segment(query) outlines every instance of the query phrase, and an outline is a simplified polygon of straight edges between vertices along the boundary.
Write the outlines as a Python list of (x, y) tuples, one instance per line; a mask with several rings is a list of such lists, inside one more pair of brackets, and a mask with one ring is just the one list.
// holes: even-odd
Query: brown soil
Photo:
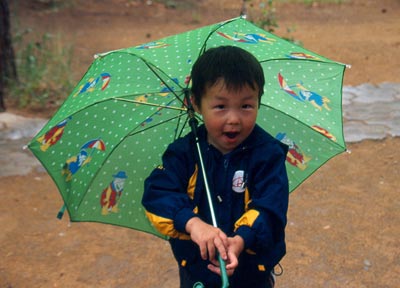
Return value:
[[(277, 279), (279, 287), (398, 287), (400, 270), (399, 213), (398, 187), (400, 172), (397, 151), (400, 144), (399, 138), (389, 138), (382, 141), (365, 141), (348, 146), (352, 153), (344, 153), (330, 161), (291, 194), (287, 232), (288, 253), (282, 262), (284, 274)], [(62, 203), (55, 186), (47, 174), (32, 172), (28, 176), (1, 177), (0, 193), (3, 197), (0, 208), (0, 287), (178, 287), (177, 268), (166, 242), (153, 236), (128, 229), (93, 223), (69, 223), (67, 216), (61, 222), (54, 217)], [(74, 72), (78, 78), (84, 73), (95, 53), (131, 46), (237, 16), (243, 1), (175, 1), (178, 7), (168, 9), (157, 1), (150, 5), (143, 1), (115, 0), (111, 1), (75, 0), (74, 5), (56, 10), (44, 9), (43, 1), (12, 1), (11, 9), (22, 27), (29, 27), (37, 31), (60, 33), (66, 42), (74, 43), (75, 51)], [(275, 34), (287, 37), (286, 28), (296, 28), (289, 36), (302, 42), (305, 47), (329, 58), (353, 65), (346, 73), (344, 85), (357, 85), (363, 83), (400, 82), (400, 67), (398, 59), (400, 44), (400, 2), (396, 0), (355, 0), (337, 4), (276, 4), (279, 27)], [(11, 111), (23, 113), (11, 107)]]

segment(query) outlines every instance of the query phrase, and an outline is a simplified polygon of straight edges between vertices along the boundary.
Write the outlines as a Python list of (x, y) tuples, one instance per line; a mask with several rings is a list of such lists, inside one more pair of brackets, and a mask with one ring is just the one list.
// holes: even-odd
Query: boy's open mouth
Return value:
[(230, 139), (233, 139), (238, 136), (239, 132), (225, 132), (224, 135)]

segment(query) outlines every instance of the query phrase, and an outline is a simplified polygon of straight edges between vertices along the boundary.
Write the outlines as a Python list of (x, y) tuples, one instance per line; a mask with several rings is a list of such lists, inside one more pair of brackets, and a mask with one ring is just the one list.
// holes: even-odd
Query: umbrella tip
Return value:
[(60, 220), (63, 218), (64, 212), (66, 208), (66, 207), (65, 203), (60, 209), (60, 210), (57, 215), (57, 218)]
[(240, 17), (244, 18), (245, 20), (247, 17), (247, 13), (246, 0), (243, 0), (242, 5), (240, 12)]

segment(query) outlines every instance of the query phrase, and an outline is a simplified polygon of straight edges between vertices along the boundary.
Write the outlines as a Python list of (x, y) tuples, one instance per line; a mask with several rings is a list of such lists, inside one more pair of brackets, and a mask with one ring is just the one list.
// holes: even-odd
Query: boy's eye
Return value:
[(250, 109), (254, 106), (249, 104), (245, 104), (241, 107), (244, 109)]
[(214, 109), (215, 108), (216, 109), (220, 109), (221, 110), (225, 108), (225, 106), (221, 104), (219, 105), (215, 105)]

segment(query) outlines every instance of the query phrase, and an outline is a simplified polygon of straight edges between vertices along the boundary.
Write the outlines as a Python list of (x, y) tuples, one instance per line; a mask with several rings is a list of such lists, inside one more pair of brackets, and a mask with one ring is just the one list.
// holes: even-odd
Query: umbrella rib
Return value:
[[(154, 65), (149, 62), (145, 59), (139, 56), (138, 56), (148, 67), (159, 79), (168, 89), (176, 98), (178, 100), (184, 105), (184, 103), (183, 101), (177, 94), (164, 80), (156, 70)], [(171, 77), (161, 69), (157, 68), (158, 70), (159, 71), (163, 73), (164, 75), (170, 79), (171, 79)], [(187, 87), (185, 88), (179, 85), (179, 83), (174, 83), (177, 85), (181, 88), (183, 89), (187, 89)]]
[(204, 41), (204, 42), (200, 50), (199, 54), (198, 58), (199, 57), (205, 52), (207, 43), (209, 38), (218, 30), (222, 27), (229, 23), (234, 21), (238, 19), (239, 18), (235, 18), (228, 20), (222, 23), (221, 23), (210, 32)]
[[(184, 102), (179, 96), (164, 80), (156, 70), (155, 68), (156, 68), (167, 77), (170, 78), (164, 71), (154, 66), (149, 62), (145, 59), (139, 56), (138, 56), (148, 67), (159, 79), (168, 89), (176, 98), (179, 102), (180, 101), (183, 107), (179, 109), (179, 110), (188, 112), (187, 111), (186, 105)], [(183, 89), (183, 93), (184, 93), (188, 90), (189, 80), (186, 86), (187, 87), (181, 87), (178, 82), (176, 84)], [(182, 130), (178, 133), (178, 131), (175, 131), (175, 140), (179, 134), (179, 138), (180, 137), (183, 131), (183, 127)], [(169, 108), (171, 107), (166, 106), (162, 108)], [(185, 124), (186, 126), (187, 120), (183, 126), (184, 128)], [(182, 115), (181, 115), (177, 117), (182, 117)]]
[(133, 100), (123, 98), (115, 97), (111, 99), (113, 99), (117, 100), (122, 101), (133, 103), (141, 105), (157, 107), (162, 108), (172, 109), (173, 110), (185, 111), (188, 109), (181, 107), (177, 107), (173, 106), (163, 105), (152, 103), (145, 102)]
[[(170, 79), (172, 78), (166, 73), (162, 70), (153, 65), (152, 63), (147, 61), (146, 59), (139, 55), (134, 53), (131, 54), (139, 58), (158, 78), (168, 89), (170, 93), (174, 94), (177, 99), (178, 100), (184, 105), (185, 105), (183, 101), (171, 87), (164, 80), (161, 76), (161, 72), (166, 77)], [(116, 50), (114, 51), (108, 52), (101, 54), (97, 54), (98, 57), (101, 57), (110, 53), (118, 53), (119, 51), (120, 50)], [(181, 88), (183, 89), (187, 89), (187, 87), (183, 87), (178, 83), (174, 83), (177, 85)], [(156, 71), (155, 67), (156, 67), (159, 72)], [(140, 104), (144, 104), (141, 101)]]
[[(292, 115), (285, 112), (286, 111), (279, 110), (270, 105), (265, 103), (261, 103), (261, 107), (267, 108), (275, 111), (285, 115), (286, 117), (290, 118), (299, 123), (303, 124), (307, 126), (308, 124), (298, 119)], [(334, 145), (345, 151), (346, 150), (345, 147), (341, 146), (340, 143), (331, 140), (327, 137), (321, 133), (313, 129), (312, 131), (313, 131), (318, 134), (316, 135), (321, 135), (325, 137), (327, 139)]]
[[(176, 119), (179, 118), (183, 117), (185, 115), (180, 114), (166, 120), (161, 121), (158, 123), (143, 129), (139, 131), (132, 131), (132, 132), (128, 134), (123, 138), (126, 138), (134, 135), (148, 130), (171, 121)], [(133, 129), (135, 130), (137, 128)], [(117, 144), (116, 148), (118, 146)]]

